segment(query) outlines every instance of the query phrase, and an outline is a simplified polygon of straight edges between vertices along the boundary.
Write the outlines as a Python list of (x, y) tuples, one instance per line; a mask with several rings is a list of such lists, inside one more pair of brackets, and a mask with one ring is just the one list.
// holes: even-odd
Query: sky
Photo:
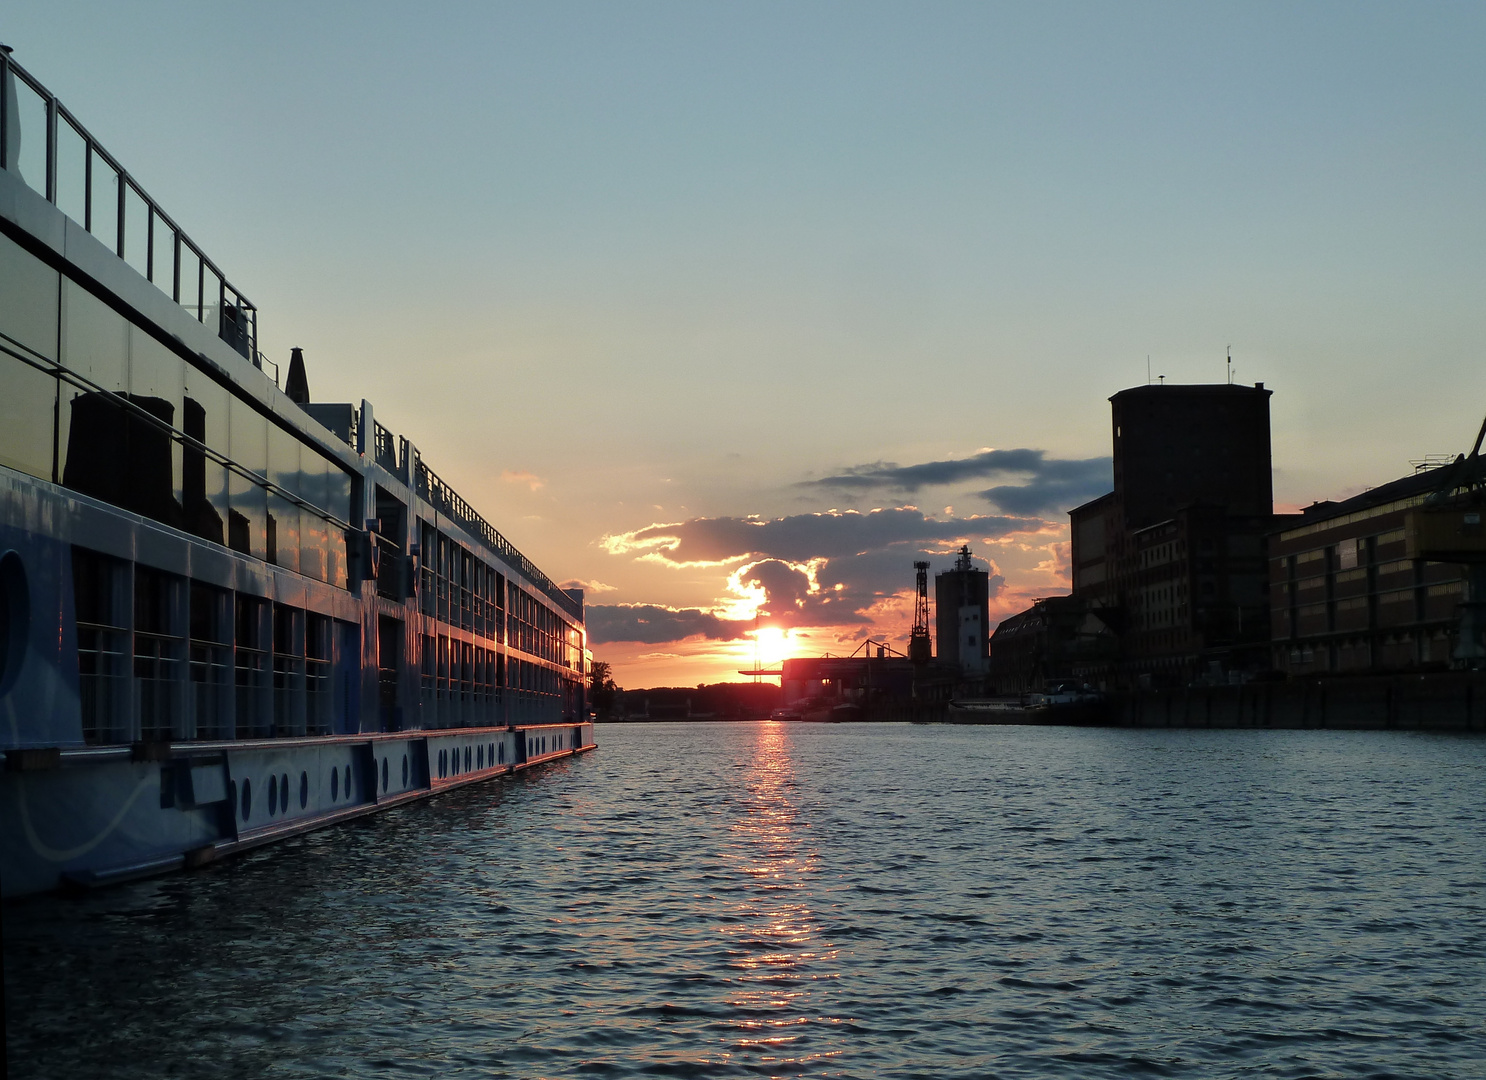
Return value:
[(314, 400), (361, 400), (553, 579), (587, 588), (589, 644), (624, 686), (695, 685), (791, 655), (849, 652), (865, 640), (907, 641), (915, 558), (946, 570), (961, 543), (991, 572), (995, 619), (1068, 588), (1066, 509), (1110, 489), (1109, 395), (1153, 377), (1189, 383), (1234, 380), (1271, 387), (1276, 508), (1345, 496), (1411, 472), (1411, 460), (1468, 449), (1486, 408), (1486, 5), (1358, 3), (322, 3), (6, 0), (0, 38), (74, 113), (260, 309), (260, 348), (281, 362), (302, 345)]

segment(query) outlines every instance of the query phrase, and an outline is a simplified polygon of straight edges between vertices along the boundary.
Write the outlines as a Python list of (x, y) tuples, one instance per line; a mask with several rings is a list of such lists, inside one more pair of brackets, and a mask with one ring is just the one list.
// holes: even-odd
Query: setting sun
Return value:
[(768, 669), (777, 668), (783, 660), (793, 652), (791, 636), (787, 631), (777, 627), (762, 627), (754, 632), (759, 668)]

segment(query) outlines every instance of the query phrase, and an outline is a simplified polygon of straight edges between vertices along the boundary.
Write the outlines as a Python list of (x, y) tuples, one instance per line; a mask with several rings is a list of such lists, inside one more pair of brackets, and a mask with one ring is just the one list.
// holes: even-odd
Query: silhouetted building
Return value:
[(781, 682), (784, 704), (791, 704), (803, 701), (850, 702), (864, 707), (888, 701), (912, 699), (915, 679), (915, 664), (905, 656), (889, 654), (884, 648), (869, 648), (864, 655), (789, 658), (783, 661)]
[(974, 566), (967, 546), (961, 548), (953, 569), (937, 573), (935, 581), (936, 642), (938, 658), (942, 663), (957, 665), (961, 676), (968, 679), (980, 678), (987, 673), (989, 658), (989, 572)]
[(1233, 385), (1152, 385), (1123, 390), (1111, 398), (1115, 490), (1070, 511), (1073, 595), (1090, 606), (1119, 637), (1119, 654), (1098, 680), (1109, 685), (1188, 682), (1195, 678), (1230, 678), (1260, 670), (1267, 662), (1268, 614), (1265, 536), (1273, 527), (1268, 389)]
[(1270, 539), (1271, 637), (1274, 669), (1293, 675), (1333, 673), (1379, 673), (1451, 667), (1467, 570), (1460, 564), (1411, 557), (1406, 534), (1408, 519), (1439, 485), (1444, 474), (1433, 469), (1393, 481), (1345, 501), (1316, 503)]
[(1030, 608), (1001, 622), (992, 636), (988, 666), (990, 690), (996, 694), (1020, 694), (1039, 690), (1056, 683), (1098, 681), (1118, 655), (1116, 637), (1101, 617), (1101, 612), (1080, 597), (1064, 596), (1036, 600)]

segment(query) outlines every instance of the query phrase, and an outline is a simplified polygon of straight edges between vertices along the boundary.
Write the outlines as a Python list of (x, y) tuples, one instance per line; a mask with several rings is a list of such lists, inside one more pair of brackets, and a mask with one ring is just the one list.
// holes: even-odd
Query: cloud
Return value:
[(559, 582), (559, 587), (563, 589), (581, 589), (588, 593), (601, 593), (617, 591), (617, 587), (603, 583), (597, 580), (586, 581), (582, 579), (572, 578)]
[(634, 531), (605, 537), (602, 543), (611, 554), (642, 553), (673, 566), (716, 566), (749, 558), (771, 557), (794, 563), (850, 557), (898, 545), (952, 545), (973, 538), (997, 538), (1020, 532), (1037, 532), (1045, 526), (1041, 520), (1018, 516), (977, 516), (941, 520), (928, 517), (914, 506), (867, 511), (835, 511), (792, 515), (780, 518), (740, 517), (695, 518), (680, 522), (650, 525)]
[[(727, 567), (726, 596), (712, 610), (623, 605), (589, 607), (589, 628), (595, 642), (640, 641), (653, 644), (699, 634), (711, 639), (731, 640), (752, 632), (755, 614), (767, 625), (789, 629), (815, 627), (855, 628), (872, 625), (887, 612), (892, 622), (899, 622), (897, 598), (914, 588), (914, 560), (928, 559), (934, 571), (949, 569), (961, 543), (979, 544), (1016, 535), (1046, 535), (1049, 526), (1039, 518), (985, 517), (934, 519), (911, 506), (869, 512), (839, 511), (774, 518), (698, 518), (653, 526), (604, 538), (608, 551), (674, 567)], [(976, 560), (989, 570), (992, 596), (1003, 591), (1006, 581), (994, 564)]]
[(876, 462), (850, 468), (841, 473), (800, 484), (804, 486), (863, 494), (875, 491), (897, 491), (913, 493), (927, 487), (957, 484), (986, 478), (1025, 476), (1024, 483), (996, 485), (978, 493), (1004, 513), (1026, 515), (1062, 511), (1112, 489), (1111, 458), (1069, 459), (1048, 458), (1042, 449), (1017, 448), (984, 450), (970, 457), (902, 466), (892, 462)]
[(618, 605), (593, 605), (586, 608), (586, 626), (591, 644), (600, 645), (616, 642), (636, 642), (644, 644), (662, 644), (699, 636), (708, 640), (729, 641), (740, 639), (753, 630), (753, 619), (735, 620), (722, 618), (710, 612), (695, 608), (674, 609), (657, 605), (622, 604)]
[(533, 473), (523, 470), (519, 471), (503, 470), (500, 478), (507, 483), (527, 484), (531, 491), (535, 492), (544, 486), (545, 482)]

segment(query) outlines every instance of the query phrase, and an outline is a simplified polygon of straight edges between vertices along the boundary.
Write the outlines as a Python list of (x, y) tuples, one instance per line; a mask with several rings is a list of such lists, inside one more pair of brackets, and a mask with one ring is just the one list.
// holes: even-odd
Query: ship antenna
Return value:
[(1231, 348), (1230, 344), (1227, 349), (1227, 381), (1230, 386), (1233, 382)]

